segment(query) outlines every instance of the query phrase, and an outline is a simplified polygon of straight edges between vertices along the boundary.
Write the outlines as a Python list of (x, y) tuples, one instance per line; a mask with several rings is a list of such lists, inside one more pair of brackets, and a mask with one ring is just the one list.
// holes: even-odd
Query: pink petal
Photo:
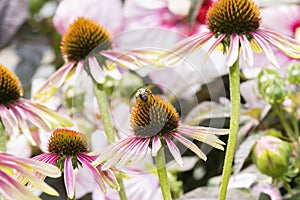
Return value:
[(168, 146), (170, 151), (177, 163), (181, 166), (183, 166), (183, 161), (179, 150), (176, 146), (168, 136), (164, 136), (166, 142)]
[(177, 139), (180, 142), (185, 146), (195, 153), (197, 156), (205, 161), (207, 160), (207, 158), (205, 154), (193, 143), (187, 139), (183, 137), (176, 133), (171, 133), (170, 135)]
[(226, 62), (226, 63), (228, 66), (232, 66), (236, 61), (238, 59), (239, 53), (239, 35), (234, 33), (233, 33), (230, 38), (230, 44), (227, 57)]
[(66, 189), (66, 190), (68, 197), (72, 199), (74, 197), (75, 193), (75, 176), (72, 163), (71, 158), (70, 156), (67, 156), (65, 160), (64, 169), (64, 181)]
[(44, 100), (46, 101), (47, 100), (51, 97), (57, 88), (61, 87), (66, 80), (68, 76), (71, 72), (75, 66), (75, 62), (71, 62), (64, 65), (59, 69), (51, 76), (47, 79), (43, 85), (39, 88), (34, 96), (34, 98)]
[(158, 59), (162, 63), (161, 65), (167, 66), (169, 67), (178, 64), (184, 60), (186, 56), (187, 56), (196, 49), (202, 46), (203, 45), (210, 39), (214, 36), (214, 34), (210, 32), (205, 32), (203, 33), (197, 34), (183, 40), (170, 49), (162, 53)]
[(87, 161), (88, 157), (88, 155), (80, 154), (78, 155), (77, 156), (78, 160), (84, 165), (82, 166), (85, 166), (87, 170), (91, 173), (98, 185), (105, 194), (106, 192), (106, 187), (99, 172), (97, 168), (93, 166), (90, 162)]
[(19, 131), (18, 122), (15, 115), (12, 113), (11, 109), (8, 109), (4, 106), (0, 105), (0, 117), (5, 128), (7, 134), (8, 132), (12, 138), (16, 138), (19, 134)]
[(88, 59), (89, 66), (90, 72), (92, 76), (92, 77), (95, 81), (99, 83), (99, 81), (100, 83), (102, 79), (103, 81), (103, 77), (104, 73), (102, 68), (99, 64), (95, 57), (94, 56), (90, 56)]
[(0, 194), (2, 194), (9, 199), (27, 199), (40, 200), (40, 198), (36, 196), (21, 184), (11, 177), (7, 175), (7, 174), (0, 170)]
[(260, 46), (264, 52), (268, 59), (275, 67), (280, 68), (280, 67), (270, 46), (266, 40), (262, 37), (256, 33), (253, 32), (253, 34), (251, 34), (255, 40)]
[(156, 136), (153, 137), (152, 144), (152, 155), (154, 158), (157, 154), (157, 153), (162, 146), (161, 142), (159, 138), (160, 137), (156, 135)]
[(240, 34), (240, 42), (243, 55), (244, 60), (245, 60), (248, 66), (253, 67), (254, 63), (253, 52), (251, 48), (251, 46), (247, 38), (242, 34), (241, 36)]

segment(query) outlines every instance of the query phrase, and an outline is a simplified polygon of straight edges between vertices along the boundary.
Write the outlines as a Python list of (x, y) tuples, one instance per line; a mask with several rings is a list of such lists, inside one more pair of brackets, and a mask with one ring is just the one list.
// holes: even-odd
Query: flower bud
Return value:
[(276, 137), (271, 136), (267, 135), (269, 136), (264, 136), (259, 139), (256, 143), (253, 149), (252, 154), (252, 158), (253, 162), (257, 165), (258, 169), (264, 174), (266, 174), (274, 178), (276, 178), (280, 177), (285, 174), (288, 168), (289, 164), (289, 159), (292, 153), (292, 149), (291, 144)]
[(299, 62), (295, 62), (293, 63), (288, 67), (287, 76), (289, 83), (294, 84), (299, 84), (300, 82), (300, 64)]
[(258, 87), (260, 94), (268, 103), (273, 104), (278, 104), (283, 102), (287, 95), (284, 84), (284, 81), (278, 74), (275, 70), (264, 68), (259, 74), (257, 79)]

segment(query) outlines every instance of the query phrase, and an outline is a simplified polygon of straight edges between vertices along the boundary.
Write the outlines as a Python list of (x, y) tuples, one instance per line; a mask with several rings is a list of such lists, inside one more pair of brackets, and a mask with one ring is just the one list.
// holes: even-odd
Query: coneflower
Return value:
[(0, 121), (2, 121), (6, 133), (12, 138), (16, 138), (19, 134), (21, 130), (25, 134), (27, 138), (32, 144), (36, 144), (36, 142), (32, 136), (28, 126), (27, 121), (31, 122), (37, 126), (47, 131), (49, 131), (55, 128), (65, 126), (71, 126), (72, 123), (55, 112), (49, 109), (44, 106), (26, 99), (22, 98), (23, 94), (23, 90), (20, 82), (17, 76), (7, 68), (4, 65), (0, 64)]
[(114, 165), (117, 169), (127, 165), (129, 166), (139, 163), (150, 151), (155, 159), (164, 199), (170, 199), (170, 190), (168, 186), (165, 168), (164, 147), (167, 147), (179, 165), (183, 165), (181, 154), (175, 142), (176, 141), (181, 143), (192, 151), (203, 160), (207, 159), (206, 155), (191, 141), (185, 137), (187, 137), (208, 144), (213, 147), (223, 150), (224, 143), (215, 135), (221, 135), (228, 134), (228, 129), (220, 129), (207, 127), (193, 126), (187, 126), (182, 124), (175, 108), (169, 103), (156, 96), (148, 89), (140, 88), (136, 94), (136, 102), (131, 115), (131, 126), (133, 135), (116, 142), (105, 148), (105, 150), (98, 152), (101, 155), (92, 163), (97, 166), (99, 164), (104, 163), (102, 167), (104, 170)]
[(32, 159), (37, 160), (57, 166), (63, 171), (64, 177), (64, 182), (68, 197), (72, 199), (75, 195), (75, 177), (74, 170), (78, 168), (84, 167), (88, 170), (104, 193), (106, 192), (106, 188), (105, 183), (111, 187), (115, 189), (119, 189), (119, 186), (115, 177), (115, 174), (127, 178), (126, 174), (112, 167), (103, 170), (101, 165), (94, 167), (91, 163), (98, 157), (88, 155), (88, 146), (86, 136), (83, 134), (72, 130), (66, 129), (56, 129), (52, 134), (48, 142), (48, 153), (45, 153), (32, 158)]
[(112, 49), (113, 45), (112, 35), (102, 26), (89, 18), (79, 17), (71, 24), (63, 36), (61, 44), (61, 52), (66, 63), (50, 77), (39, 89), (36, 93), (35, 98), (40, 99), (44, 101), (48, 100), (63, 83), (75, 73), (76, 78), (81, 73), (83, 69), (97, 82), (102, 82), (105, 74), (107, 70), (110, 70), (107, 64), (107, 62), (115, 63), (125, 68), (134, 70), (141, 66), (149, 66), (152, 61), (150, 58), (157, 56), (156, 52), (148, 50), (132, 50), (132, 51)]

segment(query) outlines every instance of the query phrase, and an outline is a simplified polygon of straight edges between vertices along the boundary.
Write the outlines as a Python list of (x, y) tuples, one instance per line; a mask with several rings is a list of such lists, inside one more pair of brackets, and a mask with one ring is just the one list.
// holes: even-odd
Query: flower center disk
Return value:
[(208, 28), (209, 26), (210, 31), (216, 34), (226, 34), (230, 35), (234, 33), (240, 34), (244, 34), (258, 29), (260, 25), (261, 20), (259, 8), (257, 6), (252, 0), (217, 0), (211, 7), (208, 11), (207, 14)]
[(21, 84), (17, 76), (7, 68), (1, 64), (0, 65), (0, 105), (5, 105), (13, 102), (19, 99), (23, 94), (23, 92)]
[(173, 131), (178, 127), (179, 123), (179, 116), (175, 109), (172, 105), (168, 103), (156, 96), (152, 94), (150, 90), (142, 89), (138, 91), (136, 98), (136, 103), (133, 109), (131, 116), (131, 126), (134, 134), (139, 137), (146, 138), (151, 137), (157, 135), (163, 135), (169, 133)]
[(94, 21), (90, 19), (80, 17), (72, 23), (69, 28), (66, 32), (62, 39), (61, 48), (62, 54), (66, 57), (67, 61), (79, 61), (83, 59), (87, 56), (93, 51), (98, 51), (110, 49), (112, 45), (112, 39), (110, 33), (103, 27)]
[(86, 152), (88, 151), (87, 142), (86, 136), (78, 132), (72, 130), (64, 129), (56, 129), (52, 134), (49, 140), (48, 145), (48, 150), (49, 152), (57, 155), (61, 155), (74, 156), (80, 153)]

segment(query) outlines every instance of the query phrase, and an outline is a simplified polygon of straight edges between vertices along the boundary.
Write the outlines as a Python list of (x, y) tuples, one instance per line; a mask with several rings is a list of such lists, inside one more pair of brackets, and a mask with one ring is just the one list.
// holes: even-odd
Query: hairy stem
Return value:
[[(110, 115), (108, 107), (107, 98), (106, 92), (101, 88), (101, 85), (96, 85), (94, 88), (94, 93), (96, 97), (98, 105), (100, 110), (102, 123), (103, 123), (104, 127), (108, 142), (110, 144), (114, 142), (114, 130), (113, 126), (111, 122)], [(119, 193), (120, 200), (125, 200), (127, 199), (125, 190), (124, 188), (124, 184), (122, 178), (118, 177), (117, 176), (117, 181), (119, 185), (120, 188)]]
[(167, 172), (165, 164), (165, 157), (164, 148), (160, 148), (155, 159), (156, 166), (159, 179), (162, 192), (164, 200), (169, 200), (173, 199), (171, 197), (170, 188), (167, 176)]
[(230, 176), (232, 171), (232, 166), (235, 149), (238, 131), (239, 127), (240, 107), (240, 80), (239, 73), (240, 75), (239, 68), (239, 59), (237, 59), (237, 60), (230, 68), (229, 76), (230, 84), (230, 98), (231, 102), (230, 123), (230, 131), (227, 146), (224, 164), (221, 184), (219, 200), (225, 200)]
[(0, 152), (6, 152), (6, 138), (5, 129), (3, 124), (0, 118)]

